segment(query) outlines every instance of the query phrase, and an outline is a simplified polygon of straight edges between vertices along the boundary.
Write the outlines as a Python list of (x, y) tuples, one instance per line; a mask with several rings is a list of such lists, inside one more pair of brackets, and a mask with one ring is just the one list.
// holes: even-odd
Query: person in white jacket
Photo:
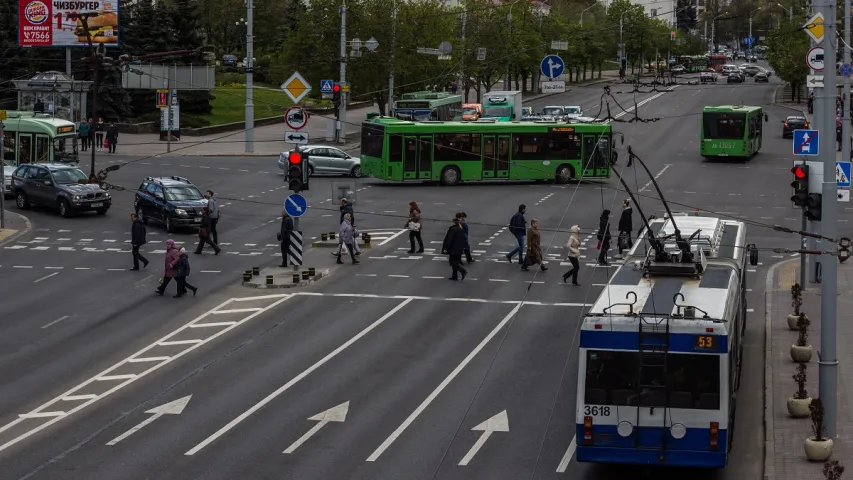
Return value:
[(580, 243), (579, 234), (580, 230), (578, 226), (576, 224), (570, 228), (570, 236), (566, 246), (568, 250), (568, 259), (571, 263), (572, 269), (563, 274), (563, 281), (567, 282), (569, 277), (572, 276), (572, 285), (577, 286), (581, 285), (577, 282), (577, 278), (579, 270)]

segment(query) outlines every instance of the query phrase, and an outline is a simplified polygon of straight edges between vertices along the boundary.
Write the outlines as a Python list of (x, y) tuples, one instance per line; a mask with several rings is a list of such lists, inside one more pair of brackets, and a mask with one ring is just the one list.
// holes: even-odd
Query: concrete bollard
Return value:
[(302, 271), (302, 280), (309, 280), (309, 271), (305, 270), (307, 271)]
[(308, 272), (309, 272), (309, 276), (312, 277), (316, 276), (316, 269), (313, 267), (309, 267)]
[(321, 233), (321, 240), (323, 241), (327, 241), (328, 239), (328, 234), (326, 233)]
[(274, 283), (274, 276), (272, 275), (267, 275), (266, 278), (266, 285), (273, 285)]
[(292, 273), (292, 283), (297, 284), (298, 284), (300, 280), (300, 276), (298, 273), (294, 273), (293, 275)]
[(243, 282), (250, 282), (252, 279), (252, 275), (251, 271), (247, 271), (242, 274), (243, 279)]
[(258, 267), (253, 267), (251, 271), (251, 272), (254, 276), (258, 276), (260, 273), (260, 268)]
[(336, 238), (336, 233), (334, 232), (329, 232), (329, 239), (331, 240), (335, 240)]
[(369, 233), (365, 232), (362, 234), (362, 238), (365, 246), (369, 246), (371, 242), (371, 237)]

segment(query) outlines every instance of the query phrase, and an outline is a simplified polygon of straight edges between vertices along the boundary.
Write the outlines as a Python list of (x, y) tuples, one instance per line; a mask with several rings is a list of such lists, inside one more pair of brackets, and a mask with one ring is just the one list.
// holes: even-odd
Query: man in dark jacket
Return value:
[(106, 131), (106, 139), (108, 143), (108, 147), (109, 153), (115, 153), (118, 135), (118, 131), (117, 126), (115, 122), (111, 122)]
[(610, 247), (611, 240), (610, 225), (610, 210), (604, 210), (600, 218), (600, 227), (597, 236), (600, 252), (598, 258), (598, 265), (607, 266), (607, 253)]
[(622, 204), (623, 208), (618, 224), (619, 233), (618, 240), (618, 252), (621, 258), (624, 249), (631, 249), (632, 241), (631, 237), (633, 229), (632, 218), (633, 211), (630, 202), (627, 198)]
[(454, 218), (452, 226), (448, 230), (443, 242), (442, 253), (449, 255), (449, 262), (452, 268), (452, 276), (448, 278), (455, 281), (459, 280), (458, 273), (461, 272), (461, 281), (467, 276), (467, 271), (462, 265), (462, 257), (465, 247), (465, 236), (464, 231), (458, 218)]
[(288, 267), (288, 254), (291, 243), (291, 234), (294, 229), (294, 223), (292, 217), (289, 216), (285, 209), (282, 212), (282, 219), (280, 231), (278, 235), (278, 239), (280, 243), (282, 258), (282, 262), (281, 267)]
[(509, 263), (512, 263), (512, 258), (517, 252), (519, 256), (519, 263), (523, 265), (524, 243), (527, 231), (526, 228), (526, 220), (524, 217), (526, 210), (526, 205), (520, 204), (517, 212), (516, 212), (511, 219), (509, 225), (509, 232), (515, 236), (517, 243), (517, 247), (507, 254), (506, 257)]
[(460, 212), (456, 214), (456, 217), (459, 221), (465, 235), (465, 244), (464, 253), (468, 264), (474, 263), (470, 246), (469, 229), (467, 222), (467, 214), (464, 212)]
[(131, 241), (133, 261), (133, 267), (130, 271), (136, 271), (140, 270), (138, 262), (143, 261), (144, 268), (148, 266), (149, 262), (139, 251), (140, 247), (146, 244), (146, 230), (144, 225), (138, 218), (136, 213), (131, 213), (130, 216), (132, 222), (131, 231)]

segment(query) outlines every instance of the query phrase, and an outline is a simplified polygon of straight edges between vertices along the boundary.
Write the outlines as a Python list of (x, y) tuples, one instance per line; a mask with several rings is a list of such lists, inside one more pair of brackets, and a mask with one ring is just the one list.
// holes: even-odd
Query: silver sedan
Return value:
[[(309, 175), (318, 174), (330, 174), (349, 175), (355, 177), (361, 177), (360, 158), (352, 156), (336, 147), (319, 145), (298, 146), (299, 151), (308, 154), (309, 160)], [(287, 159), (291, 151), (282, 152), (279, 157), (278, 162), (279, 168), (284, 171), (287, 164)]]

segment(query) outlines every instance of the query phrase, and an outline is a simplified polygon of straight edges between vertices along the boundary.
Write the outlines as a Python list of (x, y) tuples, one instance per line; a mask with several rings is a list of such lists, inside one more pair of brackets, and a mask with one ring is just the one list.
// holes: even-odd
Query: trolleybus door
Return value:
[(35, 158), (34, 156), (36, 162), (52, 162), (53, 160), (51, 157), (51, 147), (52, 147), (50, 138), (46, 135), (36, 135), (35, 152)]
[(33, 134), (27, 134), (19, 133), (18, 138), (18, 144), (17, 159), (18, 165), (28, 163), (33, 163)]
[(509, 178), (510, 158), (510, 136), (499, 136), (498, 138), (497, 153), (498, 151), (496, 168), (497, 170), (497, 178)]
[(588, 134), (584, 136), (584, 145), (582, 162), (583, 168), (583, 177), (591, 177), (606, 176), (609, 165), (608, 161), (610, 148), (609, 136), (605, 136), (593, 134)]
[(497, 167), (498, 163), (496, 145), (496, 137), (493, 135), (485, 135), (483, 138), (483, 149), (482, 172), (482, 179), (497, 178)]
[(412, 136), (406, 136), (405, 138), (403, 179), (431, 179), (432, 169), (432, 136), (426, 136), (416, 137)]

